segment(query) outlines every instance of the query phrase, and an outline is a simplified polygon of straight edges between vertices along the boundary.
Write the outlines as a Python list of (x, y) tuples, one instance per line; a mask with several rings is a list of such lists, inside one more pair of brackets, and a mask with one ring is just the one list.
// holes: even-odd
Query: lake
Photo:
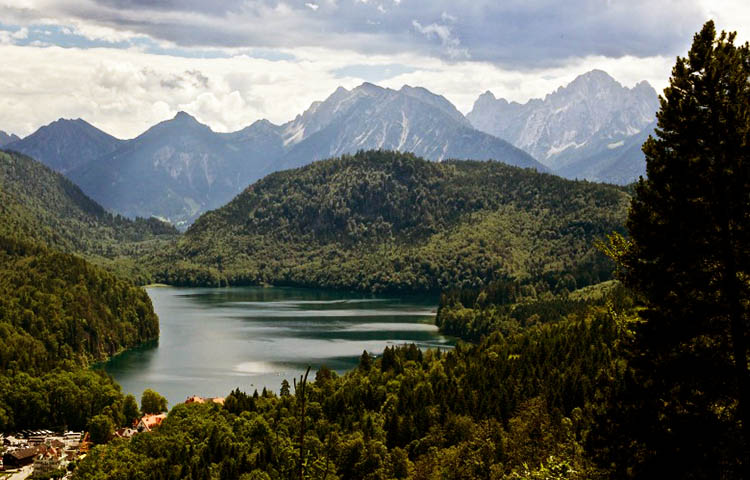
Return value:
[(325, 290), (271, 287), (191, 288), (154, 287), (147, 290), (160, 321), (161, 339), (117, 355), (102, 367), (116, 379), (126, 393), (134, 393), (139, 400), (143, 389), (152, 388), (167, 397), (170, 407), (191, 395), (224, 396), (237, 387), (249, 393), (266, 388), (277, 392), (284, 377), (291, 383), (310, 365), (312, 379), (316, 370), (323, 365), (342, 373), (355, 367), (363, 350), (380, 355), (386, 346), (413, 342), (422, 348), (453, 346), (452, 339), (440, 334), (433, 323), (438, 299), (431, 297), (382, 296)]

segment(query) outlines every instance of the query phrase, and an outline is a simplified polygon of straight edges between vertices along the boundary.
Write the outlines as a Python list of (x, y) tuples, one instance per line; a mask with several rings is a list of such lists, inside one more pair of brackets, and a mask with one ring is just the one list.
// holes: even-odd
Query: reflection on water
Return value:
[(414, 343), (421, 347), (451, 347), (451, 340), (439, 334), (433, 323), (437, 299), (421, 297), (390, 297), (308, 289), (245, 287), (218, 289), (152, 288), (147, 289), (160, 320), (161, 339), (129, 351), (104, 364), (103, 368), (119, 382), (125, 391), (140, 396), (144, 388), (153, 388), (166, 396), (172, 406), (190, 395), (223, 396), (236, 387), (251, 392), (265, 387), (277, 391), (282, 380), (299, 376), (309, 364), (315, 370), (323, 364), (341, 373), (355, 367), (363, 350), (379, 354), (388, 345)]

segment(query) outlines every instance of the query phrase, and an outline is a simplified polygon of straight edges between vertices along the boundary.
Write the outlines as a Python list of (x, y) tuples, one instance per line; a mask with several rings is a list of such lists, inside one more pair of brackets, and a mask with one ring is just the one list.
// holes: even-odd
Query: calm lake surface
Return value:
[(322, 364), (341, 373), (356, 366), (363, 350), (380, 355), (387, 345), (414, 343), (423, 348), (453, 346), (452, 339), (439, 334), (434, 324), (437, 299), (425, 297), (376, 296), (356, 293), (290, 288), (237, 287), (219, 289), (155, 287), (147, 289), (160, 320), (161, 335), (158, 342), (125, 352), (104, 364), (103, 368), (119, 382), (125, 393), (134, 393), (139, 400), (143, 389), (153, 388), (167, 398), (170, 406), (183, 401), (190, 395), (224, 396), (237, 387), (248, 392), (265, 387), (277, 392), (284, 377), (291, 383), (311, 364), (311, 378)]

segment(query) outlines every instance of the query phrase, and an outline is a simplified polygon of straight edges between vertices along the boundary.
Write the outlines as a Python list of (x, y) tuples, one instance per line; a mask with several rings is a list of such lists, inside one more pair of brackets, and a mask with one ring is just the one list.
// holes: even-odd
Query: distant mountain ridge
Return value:
[[(120, 145), (117, 149), (93, 162), (81, 166), (68, 173), (69, 177), (95, 199), (107, 207), (128, 216), (156, 216), (169, 219), (175, 223), (190, 221), (202, 212), (222, 205), (247, 186), (261, 168), (254, 163), (260, 136), (254, 133), (260, 126), (252, 127), (233, 135), (218, 134), (186, 113), (180, 112), (174, 118), (155, 125), (139, 136)], [(246, 140), (250, 145), (244, 148), (232, 148)]]
[(446, 98), (421, 87), (404, 86), (397, 90), (366, 83), (350, 90), (339, 86), (326, 100), (313, 102), (308, 109), (282, 126), (262, 119), (236, 132), (218, 133), (184, 112), (154, 126), (132, 140), (120, 140), (81, 120), (61, 119), (43, 127), (27, 137), (10, 143), (6, 148), (28, 154), (73, 180), (84, 192), (106, 208), (130, 217), (159, 217), (185, 229), (202, 213), (222, 206), (250, 184), (275, 171), (299, 167), (321, 159), (373, 149), (409, 152), (432, 161), (451, 159), (495, 160), (517, 166), (556, 173), (568, 177), (626, 184), (646, 172), (640, 145), (651, 130), (657, 95), (645, 81), (628, 90), (602, 71), (591, 71), (542, 99), (531, 100), (524, 105), (495, 98), (489, 91), (480, 96), (467, 118)]
[(81, 191), (79, 187), (62, 175), (30, 157), (16, 152), (0, 150), (0, 236), (19, 239), (45, 245), (59, 251), (80, 255), (95, 263), (135, 279), (143, 273), (129, 259), (133, 250), (143, 250), (143, 243), (169, 239), (177, 233), (173, 227), (154, 219), (141, 219), (132, 220), (111, 214)]
[(20, 139), (21, 138), (14, 134), (9, 134), (5, 132), (0, 130), (0, 147), (2, 147), (15, 141), (20, 140)]
[[(655, 113), (659, 106), (656, 92), (645, 80), (630, 88), (624, 87), (605, 72), (594, 70), (578, 77), (565, 87), (561, 87), (543, 99), (533, 99), (524, 104), (498, 99), (489, 91), (479, 96), (467, 118), (475, 128), (504, 139), (529, 153), (556, 173), (568, 177), (627, 184), (645, 173), (645, 162), (639, 146), (653, 130)], [(623, 168), (612, 170), (607, 167), (616, 163), (621, 164)]]
[(409, 152), (433, 161), (452, 159), (498, 160), (511, 165), (547, 171), (545, 167), (521, 150), (504, 141), (474, 129), (462, 114), (446, 99), (423, 88), (403, 87), (397, 91), (366, 83), (350, 91), (340, 87), (326, 101), (314, 103), (306, 112), (280, 127), (287, 151), (275, 166), (275, 170), (302, 166), (312, 161), (362, 150), (379, 149)]
[(217, 133), (185, 112), (180, 112), (172, 119), (159, 123), (132, 140), (119, 140), (80, 120), (58, 120), (7, 147), (31, 156), (69, 177), (88, 195), (107, 208), (130, 217), (157, 217), (167, 219), (180, 227), (186, 227), (202, 213), (225, 204), (251, 183), (274, 171), (302, 166), (323, 158), (370, 149), (392, 149), (411, 152), (434, 161), (449, 159), (492, 159), (513, 165), (546, 171), (545, 167), (523, 151), (502, 140), (474, 129), (461, 113), (446, 99), (423, 88), (404, 87), (397, 91), (365, 83), (351, 90), (339, 88), (324, 101), (315, 102), (302, 114), (281, 126), (262, 119), (235, 133)]
[(58, 172), (66, 174), (81, 166), (97, 160), (103, 156), (114, 151), (123, 141), (108, 134), (79, 118), (80, 119), (60, 119), (40, 128), (29, 136), (7, 144), (5, 148), (25, 154), (43, 163)]

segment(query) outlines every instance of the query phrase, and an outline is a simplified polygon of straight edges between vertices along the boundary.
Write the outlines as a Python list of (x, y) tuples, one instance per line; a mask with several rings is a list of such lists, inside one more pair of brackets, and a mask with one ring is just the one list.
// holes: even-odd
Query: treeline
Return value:
[(597, 466), (586, 449), (597, 413), (617, 385), (623, 368), (619, 354), (620, 341), (627, 331), (627, 314), (608, 305), (590, 308), (507, 337), (495, 332), (476, 345), (459, 344), (455, 350), (422, 352), (414, 346), (388, 347), (378, 360), (364, 353), (357, 369), (341, 377), (323, 367), (303, 389), (296, 381), (296, 396), (287, 382), (282, 385), (280, 397), (270, 392), (247, 394), (235, 389), (223, 405), (177, 405), (159, 430), (126, 442), (116, 442), (94, 450), (78, 468), (75, 478), (92, 480), (107, 471), (108, 478), (276, 479), (301, 477), (318, 479), (455, 478), (540, 479), (556, 478), (587, 479), (603, 477), (607, 471)]
[(623, 286), (612, 279), (612, 262), (598, 255), (595, 262), (584, 266), (577, 272), (547, 272), (538, 277), (521, 280), (507, 277), (497, 279), (480, 289), (452, 289), (441, 294), (435, 323), (443, 333), (474, 342), (494, 332), (500, 332), (506, 335), (517, 333), (526, 327), (586, 310), (592, 305), (602, 305), (610, 301), (625, 309), (631, 306), (632, 299)]
[(11, 432), (23, 429), (46, 428), (84, 430), (88, 428), (90, 419), (97, 415), (104, 415), (114, 420), (121, 420), (124, 401), (124, 397), (119, 386), (103, 372), (79, 368), (70, 370), (58, 368), (35, 376), (21, 371), (7, 371), (0, 373), (0, 432)]
[(479, 288), (504, 275), (534, 279), (547, 272), (572, 271), (596, 262), (593, 241), (614, 230), (622, 231), (629, 197), (623, 189), (613, 186), (572, 181), (495, 162), (463, 161), (432, 163), (408, 154), (386, 151), (368, 151), (314, 163), (299, 169), (274, 173), (254, 184), (224, 207), (202, 215), (177, 243), (175, 250), (158, 252), (149, 259), (157, 281), (179, 285), (274, 284), (376, 290), (435, 292), (455, 288)]

